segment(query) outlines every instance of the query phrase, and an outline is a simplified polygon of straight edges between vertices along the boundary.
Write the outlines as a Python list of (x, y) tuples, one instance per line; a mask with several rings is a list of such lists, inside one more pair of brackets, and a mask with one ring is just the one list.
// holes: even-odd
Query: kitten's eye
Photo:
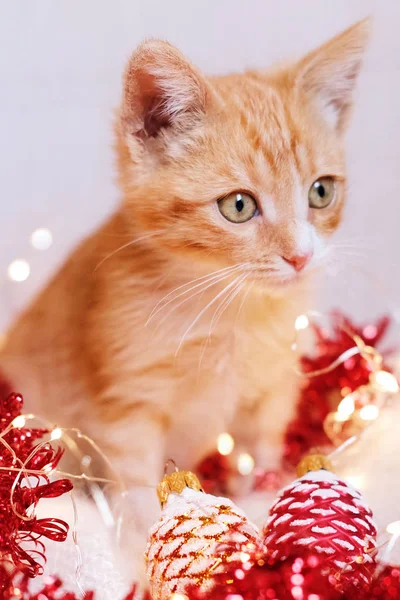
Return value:
[(240, 192), (234, 192), (218, 201), (218, 206), (221, 213), (228, 221), (235, 223), (244, 223), (254, 217), (258, 212), (257, 204), (254, 198), (248, 194)]
[(310, 188), (308, 196), (309, 204), (310, 208), (320, 209), (324, 208), (331, 204), (335, 197), (335, 192), (336, 192), (334, 179), (328, 176), (326, 177), (322, 177), (315, 181)]

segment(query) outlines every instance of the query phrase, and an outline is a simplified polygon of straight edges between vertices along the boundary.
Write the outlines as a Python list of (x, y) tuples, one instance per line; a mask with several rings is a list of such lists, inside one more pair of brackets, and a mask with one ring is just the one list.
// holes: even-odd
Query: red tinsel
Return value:
[[(369, 365), (359, 354), (349, 359), (329, 373), (306, 379), (297, 405), (296, 415), (293, 421), (288, 425), (285, 438), (284, 453), (284, 465), (291, 467), (296, 466), (304, 455), (312, 448), (321, 448), (331, 444), (324, 431), (323, 424), (326, 417), (331, 411), (336, 409), (337, 405), (344, 395), (367, 383), (371, 370)], [(390, 324), (389, 317), (383, 317), (375, 323), (359, 327), (340, 313), (332, 313), (332, 333), (319, 326), (313, 326), (316, 339), (316, 347), (315, 357), (305, 356), (301, 358), (301, 368), (306, 373), (327, 367), (345, 351), (355, 345), (353, 340), (346, 330), (361, 337), (366, 344), (376, 347), (384, 336)]]
[[(61, 449), (54, 449), (50, 443), (38, 444), (39, 440), (48, 432), (43, 429), (29, 429), (25, 427), (7, 429), (14, 419), (21, 414), (23, 403), (22, 397), (13, 393), (7, 397), (0, 397), (0, 557), (14, 569), (18, 569), (24, 574), (31, 577), (41, 574), (45, 560), (45, 547), (41, 538), (46, 538), (56, 541), (65, 541), (69, 529), (67, 523), (61, 519), (49, 518), (37, 519), (32, 510), (41, 498), (55, 498), (71, 490), (73, 485), (66, 479), (52, 481), (43, 473), (43, 469), (50, 471), (58, 465), (63, 453)], [(17, 471), (23, 467), (25, 472), (41, 471), (41, 474), (29, 473), (29, 481), (24, 472), (20, 473)]]

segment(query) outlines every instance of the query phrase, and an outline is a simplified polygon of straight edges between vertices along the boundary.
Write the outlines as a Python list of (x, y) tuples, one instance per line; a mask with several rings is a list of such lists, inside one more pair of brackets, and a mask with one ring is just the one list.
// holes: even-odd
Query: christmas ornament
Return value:
[(197, 467), (196, 471), (199, 475), (202, 486), (205, 492), (212, 494), (228, 494), (229, 480), (231, 476), (231, 465), (229, 460), (229, 456), (221, 454), (220, 452), (216, 451), (203, 459)]
[(279, 600), (346, 600), (341, 592), (337, 587), (335, 579), (327, 574), (318, 555), (302, 551), (298, 556), (289, 558), (283, 561), (271, 561), (264, 555), (247, 553), (246, 562), (229, 564), (228, 571), (222, 575), (214, 575), (212, 587), (205, 592), (194, 586), (190, 586), (185, 589), (185, 596), (190, 600), (260, 600), (264, 599)]
[(165, 600), (173, 593), (182, 593), (187, 585), (193, 585), (204, 591), (208, 588), (214, 575), (224, 573), (228, 563), (238, 561), (243, 548), (253, 548), (259, 544), (259, 533), (255, 526), (250, 523), (242, 511), (226, 498), (220, 498), (204, 493), (197, 477), (191, 472), (177, 471), (164, 477), (158, 488), (160, 503), (163, 508), (160, 520), (151, 528), (146, 552), (147, 570), (151, 595), (154, 600)]
[(376, 528), (372, 519), (371, 511), (364, 502), (359, 492), (327, 470), (329, 463), (324, 456), (310, 456), (299, 464), (299, 478), (282, 490), (269, 512), (270, 516), (263, 531), (268, 552), (273, 559), (284, 559), (306, 549), (320, 556), (323, 563), (340, 581), (365, 584), (370, 582), (375, 565), (376, 541)]
[(391, 566), (388, 565), (381, 569), (379, 573), (371, 583), (369, 587), (365, 589), (364, 594), (358, 595), (354, 594), (352, 598), (349, 593), (348, 600), (400, 600), (400, 568)]

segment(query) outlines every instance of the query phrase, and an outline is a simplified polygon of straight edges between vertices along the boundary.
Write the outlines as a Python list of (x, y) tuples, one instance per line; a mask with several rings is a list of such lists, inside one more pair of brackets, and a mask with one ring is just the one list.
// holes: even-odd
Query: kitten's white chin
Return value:
[(292, 276), (279, 278), (280, 277), (272, 278), (268, 278), (267, 280), (259, 282), (259, 286), (264, 292), (266, 294), (273, 297), (284, 297), (293, 292), (297, 291), (309, 282), (312, 275), (310, 271), (306, 273), (296, 274)]

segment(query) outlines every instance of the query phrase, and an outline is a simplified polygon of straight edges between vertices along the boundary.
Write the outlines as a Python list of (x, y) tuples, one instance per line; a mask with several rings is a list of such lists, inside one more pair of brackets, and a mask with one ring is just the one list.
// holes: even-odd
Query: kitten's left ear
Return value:
[(209, 90), (205, 80), (197, 69), (185, 58), (181, 52), (169, 43), (159, 40), (150, 40), (142, 43), (132, 55), (125, 71), (123, 99), (121, 113), (121, 120), (126, 133), (144, 139), (157, 137), (160, 132), (168, 128), (174, 128), (179, 130), (188, 129), (205, 110)]
[(347, 124), (349, 115), (353, 100), (353, 94), (371, 32), (372, 18), (366, 18), (352, 26), (307, 55), (296, 64), (296, 82), (302, 86), (320, 108), (325, 118), (340, 132), (344, 130)]

